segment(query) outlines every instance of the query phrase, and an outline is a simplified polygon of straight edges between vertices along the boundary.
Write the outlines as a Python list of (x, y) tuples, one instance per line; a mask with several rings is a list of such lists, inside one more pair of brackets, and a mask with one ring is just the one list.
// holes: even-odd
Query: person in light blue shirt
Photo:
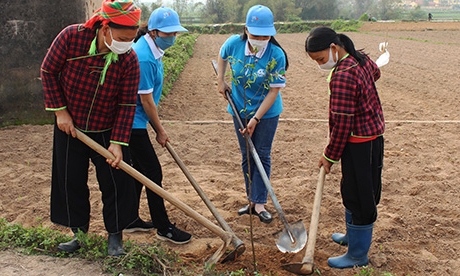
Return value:
[[(239, 210), (238, 215), (253, 214), (258, 216), (261, 222), (268, 223), (272, 222), (272, 215), (264, 208), (267, 201), (268, 192), (253, 158), (248, 158), (246, 142), (242, 134), (249, 133), (268, 178), (271, 171), (271, 151), (275, 133), (278, 125), (279, 116), (283, 109), (280, 89), (286, 86), (285, 71), (288, 67), (288, 60), (285, 52), (274, 37), (276, 33), (273, 15), (270, 9), (262, 5), (255, 5), (248, 10), (243, 35), (233, 35), (227, 39), (221, 47), (218, 57), (218, 91), (226, 98), (225, 91), (231, 91), (231, 96), (239, 113), (235, 115), (229, 104), (228, 111), (232, 116), (242, 156), (242, 168), (244, 176), (247, 197), (250, 203)], [(225, 81), (225, 72), (228, 65), (230, 65), (232, 80), (232, 85), (231, 89)], [(245, 129), (241, 129), (235, 116), (239, 116), (245, 124)]]
[[(162, 94), (164, 71), (162, 59), (165, 50), (173, 45), (178, 32), (188, 32), (181, 26), (177, 12), (167, 7), (160, 7), (152, 12), (149, 18), (147, 26), (142, 26), (133, 48), (138, 57), (140, 68), (140, 79), (136, 109), (129, 146), (134, 168), (158, 185), (162, 188), (162, 168), (151, 142), (147, 129), (148, 124), (151, 123), (156, 133), (156, 141), (162, 146), (166, 146), (169, 138), (159, 119), (157, 107)], [(146, 188), (148, 204), (152, 222), (146, 222), (139, 218), (124, 230), (128, 232), (146, 231), (157, 228), (157, 238), (179, 244), (183, 244), (191, 241), (191, 234), (179, 229), (169, 219), (165, 207), (163, 198)], [(139, 203), (143, 185), (136, 181), (137, 195), (137, 211), (139, 208)]]

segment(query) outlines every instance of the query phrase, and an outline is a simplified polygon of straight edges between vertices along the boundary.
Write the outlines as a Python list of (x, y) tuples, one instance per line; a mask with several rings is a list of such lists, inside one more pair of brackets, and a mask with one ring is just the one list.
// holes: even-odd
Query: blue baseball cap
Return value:
[(246, 19), (246, 26), (250, 34), (257, 36), (272, 36), (276, 35), (276, 30), (274, 27), (274, 19), (273, 14), (269, 8), (265, 6), (261, 5), (252, 6), (248, 11)]
[(165, 33), (182, 32), (188, 32), (188, 30), (181, 26), (177, 12), (169, 8), (165, 7), (161, 7), (154, 10), (150, 16), (148, 22), (148, 31), (155, 30), (155, 29)]

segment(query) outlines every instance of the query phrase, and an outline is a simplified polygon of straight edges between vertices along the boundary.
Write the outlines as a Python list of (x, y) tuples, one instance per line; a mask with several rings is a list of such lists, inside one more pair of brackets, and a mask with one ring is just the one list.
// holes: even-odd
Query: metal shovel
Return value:
[[(283, 222), (285, 229), (278, 233), (278, 239), (276, 242), (278, 249), (282, 252), (291, 252), (295, 253), (300, 251), (305, 246), (307, 239), (307, 235), (305, 227), (301, 220), (291, 225), (288, 223), (284, 213), (277, 199), (261, 161), (249, 134), (246, 132), (244, 135), (245, 139), (248, 141), (250, 152), (255, 162), (257, 168), (260, 174), (280, 219)], [(241, 129), (246, 128), (238, 114), (239, 113), (233, 101), (229, 91), (225, 91), (229, 103)], [(212, 64), (217, 75), (217, 61), (212, 60)]]
[(290, 272), (300, 275), (309, 275), (313, 273), (314, 265), (314, 261), (313, 259), (316, 241), (316, 236), (318, 227), (321, 201), (323, 190), (325, 178), (325, 171), (324, 167), (321, 167), (318, 180), (316, 189), (315, 196), (311, 218), (310, 226), (309, 230), (310, 236), (308, 240), (305, 254), (303, 259), (301, 263), (294, 263), (286, 264), (282, 265), (282, 268)]
[[(235, 249), (227, 254), (227, 256), (220, 262), (223, 263), (230, 261), (234, 261), (238, 257), (244, 253), (246, 248), (243, 241), (238, 238), (227, 223), (223, 218), (195, 180), (182, 161), (172, 147), (169, 142), (166, 142), (166, 147), (169, 152), (178, 165), (194, 188), (206, 205), (218, 222), (221, 227), (232, 235), (232, 239), (233, 245)], [(151, 127), (157, 132), (152, 122), (150, 122)]]
[[(202, 225), (220, 237), (224, 242), (222, 246), (212, 255), (206, 263), (206, 265), (218, 263), (217, 262), (225, 252), (225, 250), (229, 245), (232, 240), (232, 235), (218, 226), (209, 221), (206, 217), (203, 216), (162, 188), (128, 164), (122, 160), (118, 165), (118, 167), (130, 175), (151, 190), (161, 197), (165, 199), (188, 215)], [(77, 138), (91, 148), (106, 158), (114, 160), (115, 158), (112, 153), (83, 133), (76, 128)]]

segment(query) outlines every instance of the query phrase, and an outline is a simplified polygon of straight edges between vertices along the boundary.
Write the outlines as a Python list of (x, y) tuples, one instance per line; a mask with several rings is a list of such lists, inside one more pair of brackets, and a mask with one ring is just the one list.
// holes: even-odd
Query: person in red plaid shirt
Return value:
[[(141, 10), (130, 0), (104, 0), (100, 9), (84, 24), (71, 25), (63, 29), (54, 40), (45, 57), (41, 66), (41, 77), (43, 85), (45, 109), (55, 113), (50, 214), (52, 222), (71, 228), (75, 234), (79, 231), (86, 233), (89, 227), (90, 215), (89, 189), (87, 184), (90, 159), (96, 168), (99, 187), (102, 194), (104, 224), (108, 234), (108, 255), (117, 256), (124, 254), (122, 243), (122, 230), (137, 218), (137, 211), (134, 207), (136, 198), (133, 178), (116, 167), (122, 159), (129, 163), (130, 158), (128, 144), (135, 111), (137, 91), (140, 74), (137, 55), (130, 49), (139, 27)], [(78, 129), (106, 148), (115, 156), (115, 160), (107, 160), (77, 139), (75, 129)], [(58, 249), (70, 253), (80, 249), (76, 234), (70, 242), (59, 244)]]
[(362, 50), (356, 50), (352, 41), (349, 37), (343, 34), (338, 34), (332, 29), (325, 27), (317, 27), (310, 32), (305, 43), (306, 52), (312, 60), (316, 61), (321, 69), (331, 71), (328, 78), (329, 86), (329, 142), (319, 161), (319, 167), (324, 167), (326, 173), (330, 172), (332, 165), (341, 161), (342, 170), (341, 189), (342, 200), (345, 207), (346, 226), (347, 230), (346, 234), (334, 233), (331, 239), (342, 245), (348, 245), (348, 252), (341, 256), (328, 258), (328, 265), (334, 268), (345, 268), (357, 266), (363, 266), (368, 264), (368, 253), (372, 238), (373, 225), (377, 218), (377, 208), (381, 195), (381, 179), (383, 164), (383, 157), (384, 141), (383, 136), (385, 125), (381, 104), (375, 83), (380, 77), (380, 70), (375, 62), (370, 59)]

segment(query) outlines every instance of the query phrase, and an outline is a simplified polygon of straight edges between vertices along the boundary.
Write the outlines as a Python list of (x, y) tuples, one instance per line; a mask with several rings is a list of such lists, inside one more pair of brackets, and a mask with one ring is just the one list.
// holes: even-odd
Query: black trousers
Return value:
[[(129, 146), (132, 160), (133, 167), (159, 186), (162, 187), (162, 169), (159, 160), (153, 147), (147, 131), (147, 129), (133, 129), (131, 135)], [(146, 191), (149, 209), (152, 221), (155, 227), (160, 230), (163, 230), (170, 226), (171, 222), (169, 220), (164, 203), (164, 199), (149, 189), (145, 189)], [(143, 186), (144, 185), (136, 181), (137, 201), (135, 206), (139, 209), (139, 203)]]
[(382, 186), (381, 175), (382, 177), (384, 140), (380, 135), (377, 139), (363, 143), (347, 143), (341, 158), (342, 171), (341, 190), (342, 198), (344, 206), (352, 212), (352, 224), (357, 225), (367, 225), (376, 221), (377, 217), (377, 206), (380, 202)]
[[(59, 130), (55, 123), (53, 143), (52, 177), (50, 210), (52, 222), (65, 226), (75, 228), (87, 227), (90, 221), (90, 212), (91, 208), (89, 199), (90, 193), (87, 183), (88, 179), (89, 159), (95, 166), (97, 179), (102, 196), (103, 210), (102, 210), (105, 227), (108, 233), (118, 233), (137, 218), (136, 211), (133, 206), (136, 198), (133, 178), (120, 169), (115, 169), (106, 163), (106, 158), (94, 151), (79, 140)], [(111, 131), (107, 131), (99, 133), (87, 133), (88, 136), (106, 148), (109, 148)], [(129, 163), (130, 155), (127, 147), (123, 147), (123, 159)]]

